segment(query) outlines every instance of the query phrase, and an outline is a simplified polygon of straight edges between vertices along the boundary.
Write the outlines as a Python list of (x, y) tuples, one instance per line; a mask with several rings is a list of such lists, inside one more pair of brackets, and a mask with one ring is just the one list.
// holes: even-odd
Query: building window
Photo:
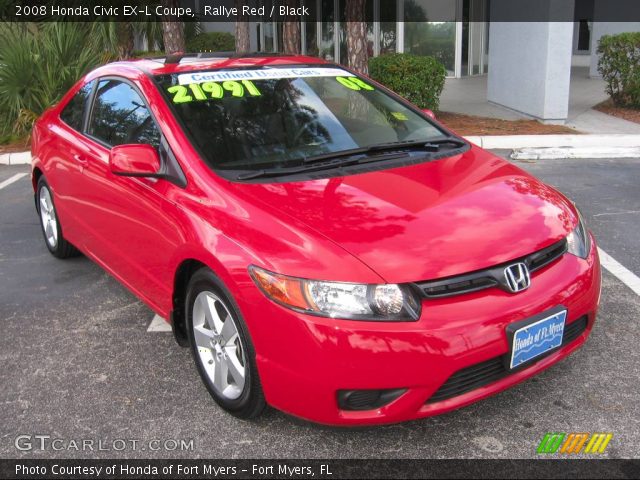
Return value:
[(334, 0), (322, 0), (321, 5), (321, 35), (319, 49), (319, 56), (327, 60), (335, 60), (335, 36), (338, 32), (335, 32), (335, 22)]
[(430, 22), (428, 17), (437, 18), (455, 18), (456, 10), (456, 2), (445, 0), (404, 0), (404, 52), (424, 56), (432, 56), (444, 64), (448, 75), (454, 75), (455, 69), (456, 33), (456, 22), (452, 21), (446, 22)]
[[(367, 38), (369, 56), (398, 52), (403, 52), (423, 56), (432, 56), (444, 64), (448, 76), (486, 74), (488, 61), (488, 23), (471, 20), (488, 17), (488, 0), (366, 0)], [(306, 54), (345, 64), (347, 60), (345, 0), (308, 0), (308, 6), (313, 11), (312, 18), (301, 23), (301, 51)], [(276, 51), (282, 48), (282, 24), (276, 21), (262, 23), (261, 51)], [(454, 21), (458, 8), (462, 8), (463, 17), (461, 22)], [(275, 0), (265, 0), (269, 6)], [(452, 21), (429, 21), (434, 20), (452, 19)]]
[(397, 10), (398, 7), (395, 1), (388, 1), (380, 0), (379, 2), (380, 12), (379, 17), (381, 21), (379, 23), (380, 27), (379, 38), (379, 54), (393, 53), (397, 51), (397, 19), (398, 21)]

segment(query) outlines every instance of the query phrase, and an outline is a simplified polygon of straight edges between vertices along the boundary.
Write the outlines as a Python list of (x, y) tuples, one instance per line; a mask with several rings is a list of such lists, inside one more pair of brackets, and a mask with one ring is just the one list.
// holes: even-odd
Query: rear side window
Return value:
[(87, 104), (87, 100), (93, 88), (94, 82), (92, 81), (83, 86), (72, 98), (67, 105), (61, 112), (60, 117), (65, 123), (77, 131), (81, 132), (83, 127), (85, 110)]
[(89, 134), (111, 146), (126, 144), (149, 144), (157, 148), (160, 144), (160, 133), (146, 105), (138, 93), (127, 83), (116, 80), (103, 80), (99, 82), (88, 130)]

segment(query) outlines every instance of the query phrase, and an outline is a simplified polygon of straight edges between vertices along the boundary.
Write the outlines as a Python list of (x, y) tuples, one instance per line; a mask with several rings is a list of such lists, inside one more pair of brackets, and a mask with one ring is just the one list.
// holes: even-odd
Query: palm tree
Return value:
[(293, 55), (301, 53), (300, 26), (300, 21), (285, 21), (284, 24), (283, 33), (284, 53)]
[[(185, 52), (186, 47), (184, 33), (184, 25), (176, 16), (169, 16), (162, 21), (163, 37), (164, 48), (166, 54)], [(177, 9), (179, 2), (178, 0), (162, 0), (161, 3), (164, 8), (168, 8)]]
[(28, 133), (34, 121), (45, 109), (59, 101), (66, 92), (83, 74), (103, 62), (104, 50), (98, 39), (91, 35), (91, 27), (85, 23), (77, 22), (45, 22), (41, 24), (9, 22), (0, 22), (0, 137), (8, 133), (19, 137)]
[[(283, 33), (284, 53), (289, 54), (297, 54), (301, 53), (300, 19), (294, 16), (288, 17), (284, 23)], [(298, 0), (285, 0), (286, 6), (297, 7)]]
[(365, 0), (345, 0), (345, 11), (347, 31), (347, 54), (348, 66), (358, 72), (366, 75), (368, 72), (368, 57), (365, 14)]
[[(161, 50), (163, 46), (163, 40), (164, 30), (161, 16), (156, 14), (150, 15), (139, 13), (135, 18), (129, 18), (133, 21), (121, 22), (110, 21), (106, 19), (102, 21), (95, 21), (90, 24), (91, 30), (90, 38), (110, 54), (105, 60), (111, 60), (115, 57), (120, 60), (132, 58), (134, 50), (134, 40), (136, 36), (146, 39), (148, 50)], [(155, 12), (156, 6), (160, 4), (160, 0), (139, 0), (139, 5), (149, 11)]]
[(246, 2), (242, 0), (234, 0), (234, 5), (237, 9), (238, 13), (235, 25), (236, 51), (239, 52), (246, 52), (250, 51), (250, 43), (249, 24), (245, 16), (242, 15), (242, 7)]
[(121, 60), (129, 58), (133, 55), (134, 45), (134, 22), (99, 21), (101, 22), (94, 22), (90, 24), (91, 38), (94, 43), (102, 48), (108, 54), (105, 58), (105, 61), (116, 59)]

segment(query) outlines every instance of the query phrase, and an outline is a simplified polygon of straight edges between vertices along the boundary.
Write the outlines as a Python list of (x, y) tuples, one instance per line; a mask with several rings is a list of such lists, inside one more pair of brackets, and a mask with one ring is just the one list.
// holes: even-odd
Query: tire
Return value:
[(220, 280), (208, 268), (202, 268), (193, 275), (187, 287), (185, 314), (187, 330), (192, 353), (197, 370), (210, 394), (219, 406), (236, 417), (244, 419), (252, 419), (260, 416), (266, 406), (255, 361), (255, 352), (245, 323), (231, 295)]
[(45, 243), (51, 254), (59, 259), (63, 259), (76, 256), (80, 253), (75, 247), (64, 238), (61, 224), (58, 218), (53, 199), (53, 194), (44, 177), (40, 177), (36, 190), (36, 206)]

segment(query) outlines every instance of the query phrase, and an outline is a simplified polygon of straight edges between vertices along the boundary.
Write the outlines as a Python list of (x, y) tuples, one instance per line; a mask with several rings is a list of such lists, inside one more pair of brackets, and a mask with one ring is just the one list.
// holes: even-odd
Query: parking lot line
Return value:
[(635, 293), (640, 296), (640, 278), (617, 261), (600, 248), (598, 250), (600, 257), (601, 265), (631, 289)]
[(166, 320), (158, 315), (155, 315), (152, 320), (147, 329), (147, 332), (171, 332), (171, 326), (166, 321)]
[(13, 183), (24, 177), (25, 176), (29, 174), (27, 173), (19, 173), (14, 175), (6, 180), (0, 183), (0, 190)]

